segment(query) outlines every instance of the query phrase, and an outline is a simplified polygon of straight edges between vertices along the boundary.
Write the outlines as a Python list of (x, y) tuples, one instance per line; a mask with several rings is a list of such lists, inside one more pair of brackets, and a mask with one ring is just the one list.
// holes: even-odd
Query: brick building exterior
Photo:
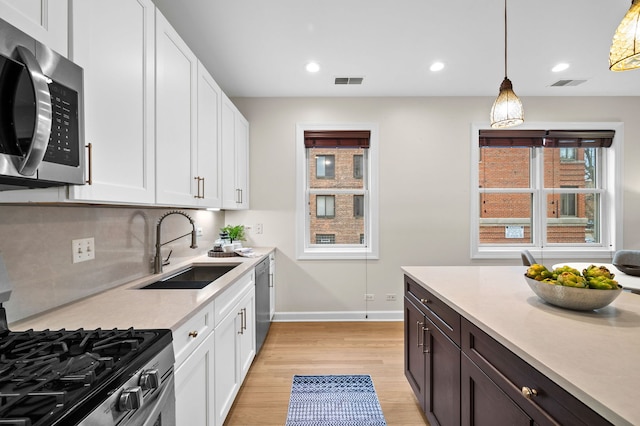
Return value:
[[(531, 219), (532, 199), (529, 193), (480, 194), (480, 242), (484, 244), (523, 244), (531, 243)], [(585, 243), (585, 237), (592, 231), (589, 227), (594, 214), (590, 200), (591, 195), (579, 194), (560, 194), (554, 193), (547, 198), (547, 241), (554, 243)], [(480, 188), (530, 188), (530, 148), (500, 148), (480, 148), (479, 179)], [(544, 149), (544, 176), (545, 188), (584, 188), (591, 183), (585, 165), (585, 155), (586, 149), (582, 148)]]
[[(364, 150), (359, 148), (310, 148), (308, 157), (309, 187), (315, 189), (325, 189), (354, 190), (360, 194), (333, 192), (326, 194), (310, 196), (309, 212), (310, 216), (310, 239), (312, 244), (363, 244), (365, 236), (364, 209), (364, 198), (361, 193), (364, 188), (363, 169), (363, 160)], [(333, 216), (325, 207), (325, 201), (321, 202), (320, 215), (318, 209), (318, 197), (333, 197)], [(318, 170), (318, 159), (327, 163), (324, 170)], [(328, 175), (327, 170), (333, 170), (332, 176)]]

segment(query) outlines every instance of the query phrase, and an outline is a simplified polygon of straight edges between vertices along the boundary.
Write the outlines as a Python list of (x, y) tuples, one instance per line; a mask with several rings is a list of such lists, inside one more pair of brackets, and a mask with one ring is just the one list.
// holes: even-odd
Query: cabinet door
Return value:
[(239, 334), (242, 324), (241, 311), (238, 309), (234, 309), (217, 325), (214, 331), (215, 339), (215, 413), (216, 425), (222, 425), (232, 405), (241, 383), (240, 376), (240, 369), (238, 353), (239, 345)]
[[(87, 175), (91, 174), (91, 184), (69, 187), (69, 198), (78, 201), (121, 202), (128, 203), (155, 203), (154, 148), (154, 74), (153, 69), (154, 47), (154, 6), (151, 0), (114, 0), (107, 2), (96, 0), (84, 0), (72, 3), (73, 21), (73, 60), (84, 68), (84, 89), (86, 141), (92, 146)], [(113, 31), (114, 21), (118, 23), (118, 31)]]
[(223, 209), (247, 209), (249, 205), (249, 124), (232, 102), (227, 97), (223, 96), (221, 125), (222, 129), (222, 181)]
[(223, 199), (222, 204), (224, 209), (235, 209), (238, 201), (238, 193), (235, 178), (235, 135), (236, 131), (235, 124), (235, 107), (227, 97), (223, 95), (221, 118), (222, 166), (222, 193)]
[(425, 323), (426, 319), (423, 313), (406, 298), (405, 299), (404, 327), (405, 349), (404, 358), (405, 375), (415, 394), (423, 410), (425, 410), (426, 356), (425, 351)]
[(214, 356), (215, 342), (214, 335), (210, 334), (175, 371), (176, 415), (176, 425), (186, 425), (213, 426), (215, 417), (214, 408)]
[(461, 355), (460, 348), (455, 344), (427, 318), (426, 323), (427, 328), (425, 338), (426, 364), (425, 409), (427, 417), (432, 425), (460, 425), (460, 359)]
[(239, 197), (236, 209), (249, 209), (249, 123), (241, 113), (236, 110), (235, 119), (235, 161), (236, 167), (235, 174), (236, 186), (239, 192)]
[(68, 0), (0, 0), (0, 17), (60, 54), (67, 57), (69, 40), (68, 35)]
[(198, 133), (196, 191), (200, 206), (220, 208), (222, 206), (221, 167), (220, 119), (222, 100), (222, 91), (215, 81), (201, 63), (198, 63), (198, 118), (197, 123)]
[(462, 425), (485, 426), (507, 425), (512, 426), (530, 426), (534, 424), (531, 418), (513, 401), (464, 354), (461, 360), (461, 409)]
[(197, 72), (198, 62), (196, 57), (161, 13), (156, 9), (156, 183), (156, 203), (178, 206), (197, 206), (195, 172), (197, 137), (196, 133), (197, 107)]
[(256, 322), (255, 313), (255, 287), (252, 287), (243, 298), (240, 303), (241, 317), (242, 322), (239, 337), (239, 349), (238, 353), (240, 372), (240, 382), (243, 381), (255, 357), (256, 347), (256, 334), (255, 326)]

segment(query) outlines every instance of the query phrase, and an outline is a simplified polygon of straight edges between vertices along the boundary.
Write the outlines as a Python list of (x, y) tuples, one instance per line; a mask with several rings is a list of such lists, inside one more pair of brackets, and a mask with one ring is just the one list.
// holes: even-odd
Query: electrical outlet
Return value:
[(390, 294), (386, 294), (386, 301), (396, 301), (397, 299), (397, 298), (396, 294), (394, 294), (388, 293)]
[(364, 295), (365, 301), (374, 301), (375, 299), (375, 294), (366, 294)]
[(93, 237), (88, 238), (72, 240), (72, 253), (73, 263), (77, 263), (95, 259), (95, 242)]
[(202, 227), (197, 227), (196, 230), (196, 236), (198, 237), (202, 237), (203, 235), (203, 231)]
[(260, 223), (255, 225), (256, 233), (257, 234), (262, 234), (263, 232), (263, 224)]

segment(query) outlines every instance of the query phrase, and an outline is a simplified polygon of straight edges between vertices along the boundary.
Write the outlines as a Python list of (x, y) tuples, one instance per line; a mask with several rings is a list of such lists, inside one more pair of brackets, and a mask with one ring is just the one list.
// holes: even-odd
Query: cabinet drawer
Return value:
[(185, 323), (173, 332), (173, 343), (175, 358), (175, 365), (180, 366), (184, 361), (193, 351), (213, 330), (214, 301), (198, 312)]
[(455, 343), (460, 347), (460, 315), (455, 311), (430, 292), (407, 276), (404, 277), (405, 286), (405, 296), (414, 303), (437, 327)]
[[(463, 317), (462, 322), (462, 350), (474, 364), (478, 366), (492, 381), (538, 424), (587, 425), (609, 425), (610, 423), (555, 383)], [(525, 397), (526, 388), (533, 390), (538, 394), (529, 398)]]
[(255, 285), (255, 272), (253, 269), (240, 278), (215, 299), (215, 323), (214, 327), (232, 311), (244, 294), (247, 288)]

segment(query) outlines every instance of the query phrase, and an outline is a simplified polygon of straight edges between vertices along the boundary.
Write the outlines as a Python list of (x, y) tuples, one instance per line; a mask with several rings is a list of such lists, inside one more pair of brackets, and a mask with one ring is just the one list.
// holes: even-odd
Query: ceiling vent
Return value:
[(362, 84), (363, 80), (363, 77), (336, 77), (335, 80), (335, 85), (358, 85)]
[(570, 80), (566, 79), (568, 80), (559, 80), (551, 85), (551, 87), (560, 87), (577, 86), (587, 81), (588, 80)]

